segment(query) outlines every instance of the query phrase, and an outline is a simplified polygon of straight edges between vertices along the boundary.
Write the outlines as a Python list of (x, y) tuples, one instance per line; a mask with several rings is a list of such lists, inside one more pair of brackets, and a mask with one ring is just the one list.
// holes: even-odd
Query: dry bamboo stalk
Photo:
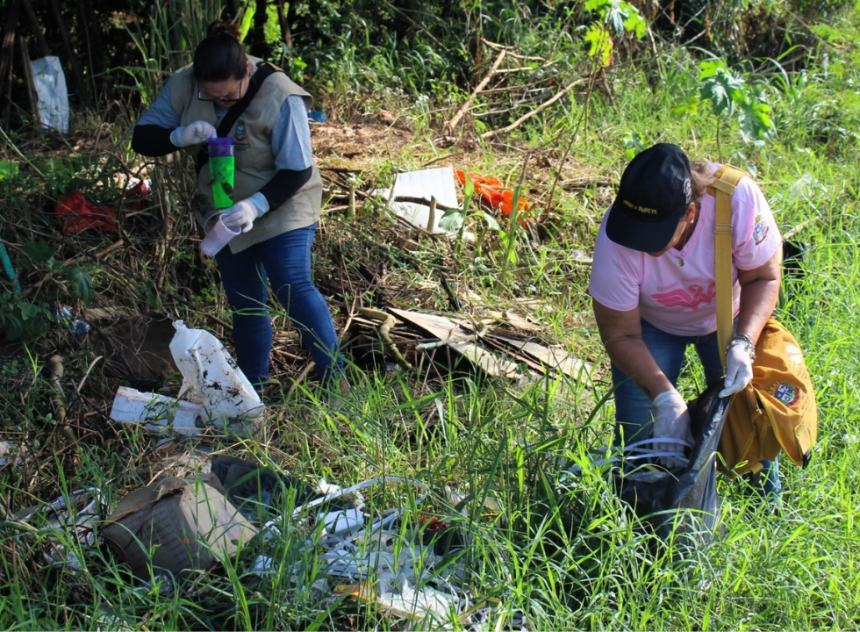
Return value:
[(61, 382), (60, 381), (64, 374), (64, 369), (61, 356), (57, 355), (53, 355), (49, 360), (49, 366), (51, 373), (50, 381), (54, 394), (52, 398), (54, 409), (56, 425), (58, 426), (62, 434), (72, 447), (77, 448), (77, 441), (70, 427), (65, 423), (66, 417), (66, 412), (63, 399)]
[(359, 308), (359, 314), (380, 323), (379, 334), (382, 339), (386, 349), (395, 359), (400, 366), (408, 371), (412, 371), (412, 365), (404, 357), (397, 348), (390, 336), (390, 330), (396, 323), (394, 316), (385, 312), (368, 308)]
[(435, 222), (435, 218), (437, 203), (435, 196), (431, 196), (430, 204), (428, 214), (427, 231), (432, 232), (434, 231)]

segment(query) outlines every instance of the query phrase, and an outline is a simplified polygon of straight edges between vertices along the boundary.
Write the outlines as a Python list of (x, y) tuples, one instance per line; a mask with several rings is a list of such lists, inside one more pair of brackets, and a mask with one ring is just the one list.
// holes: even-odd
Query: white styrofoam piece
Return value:
[(205, 434), (205, 428), (197, 427), (197, 420), (203, 416), (203, 407), (198, 404), (179, 400), (155, 393), (147, 393), (126, 387), (119, 387), (115, 397), (110, 415), (110, 420), (121, 423), (144, 423), (145, 428), (153, 432), (167, 433), (171, 430), (175, 433), (192, 436)]
[[(439, 204), (448, 207), (455, 208), (459, 206), (453, 168), (449, 166), (444, 167), (397, 174), (392, 200), (398, 197), (409, 197), (425, 199), (429, 201), (434, 196)], [(446, 232), (439, 228), (439, 221), (445, 211), (437, 210), (432, 228), (427, 226), (429, 217), (429, 205), (392, 201), (391, 206), (395, 213), (415, 225), (435, 233)], [(391, 196), (391, 190), (382, 192)]]

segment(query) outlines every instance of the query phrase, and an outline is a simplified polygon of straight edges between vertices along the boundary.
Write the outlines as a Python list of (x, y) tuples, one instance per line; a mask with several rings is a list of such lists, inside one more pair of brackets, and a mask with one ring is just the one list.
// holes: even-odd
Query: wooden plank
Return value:
[(500, 358), (473, 342), (475, 337), (461, 327), (459, 323), (443, 316), (408, 311), (393, 308), (389, 310), (403, 320), (423, 329), (443, 341), (451, 348), (468, 359), (487, 373), (493, 376), (507, 377), (516, 373), (516, 364), (506, 359)]
[(573, 356), (562, 349), (551, 348), (532, 342), (518, 340), (491, 333), (488, 337), (500, 340), (531, 356), (544, 364), (562, 372), (569, 377), (576, 380), (587, 379), (592, 370), (592, 365)]

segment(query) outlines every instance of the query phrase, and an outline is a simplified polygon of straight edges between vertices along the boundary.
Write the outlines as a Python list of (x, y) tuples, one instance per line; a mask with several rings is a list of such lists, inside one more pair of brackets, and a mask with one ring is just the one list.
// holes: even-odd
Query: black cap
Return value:
[(684, 213), (692, 200), (690, 160), (678, 146), (667, 143), (659, 143), (641, 152), (629, 163), (622, 176), (618, 194), (609, 212), (606, 228), (608, 238), (621, 246), (644, 252), (656, 252), (664, 249), (670, 242)]

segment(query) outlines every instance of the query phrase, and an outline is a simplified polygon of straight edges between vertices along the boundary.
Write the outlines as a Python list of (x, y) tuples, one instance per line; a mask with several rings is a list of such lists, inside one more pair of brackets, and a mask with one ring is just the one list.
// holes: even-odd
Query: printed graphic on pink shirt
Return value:
[(715, 283), (711, 282), (705, 292), (703, 285), (693, 284), (689, 285), (687, 289), (681, 288), (676, 289), (669, 292), (652, 294), (650, 297), (654, 300), (667, 307), (685, 307), (694, 311), (698, 310), (699, 306), (709, 304), (714, 300), (715, 294)]

